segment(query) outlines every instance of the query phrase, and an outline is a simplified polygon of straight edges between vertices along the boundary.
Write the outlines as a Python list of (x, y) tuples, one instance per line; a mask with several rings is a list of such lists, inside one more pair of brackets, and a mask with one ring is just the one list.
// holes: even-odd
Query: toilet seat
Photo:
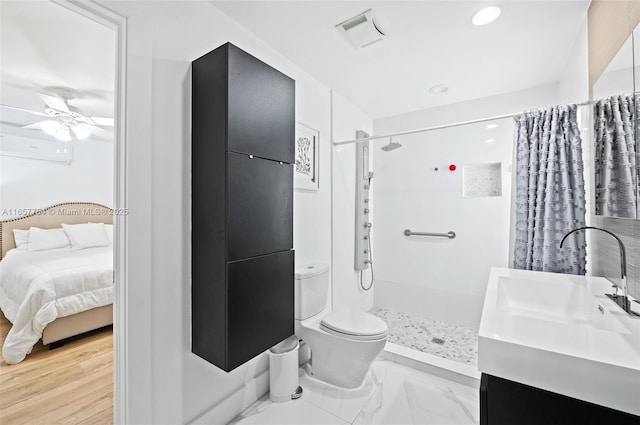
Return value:
[(388, 328), (386, 323), (382, 320), (370, 314), (357, 311), (334, 311), (323, 317), (320, 324), (320, 329), (330, 334), (354, 340), (359, 340), (366, 341), (382, 339), (387, 337)]

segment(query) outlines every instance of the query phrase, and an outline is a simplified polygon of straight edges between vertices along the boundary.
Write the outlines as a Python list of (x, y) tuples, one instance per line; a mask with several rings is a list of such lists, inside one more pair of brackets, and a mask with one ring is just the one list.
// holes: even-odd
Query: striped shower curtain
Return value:
[(595, 162), (595, 206), (596, 214), (615, 217), (636, 218), (636, 153), (633, 121), (638, 115), (638, 107), (632, 95), (618, 95), (602, 99), (597, 101), (594, 106)]
[(567, 105), (522, 113), (515, 118), (517, 130), (516, 147), (516, 179), (514, 268), (585, 275), (586, 246), (584, 231), (567, 240), (561, 249), (559, 245), (562, 238), (570, 230), (585, 225), (585, 192), (581, 137), (577, 121), (577, 105)]

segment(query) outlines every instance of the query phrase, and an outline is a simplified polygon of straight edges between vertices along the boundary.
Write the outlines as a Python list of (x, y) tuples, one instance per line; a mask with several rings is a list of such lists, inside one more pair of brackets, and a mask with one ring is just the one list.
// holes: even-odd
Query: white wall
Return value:
[(561, 76), (558, 83), (558, 100), (560, 104), (566, 104), (581, 103), (589, 100), (588, 49), (588, 25), (585, 12), (585, 17), (584, 22), (579, 31), (572, 47), (571, 52), (568, 56)]
[(374, 128), (375, 134), (381, 134), (432, 126), (448, 124), (489, 117), (520, 112), (526, 110), (546, 107), (546, 106), (558, 104), (558, 84), (551, 84), (545, 86), (509, 93), (431, 108), (374, 120)]
[[(354, 268), (355, 242), (355, 217), (356, 153), (355, 144), (333, 147), (333, 204), (332, 208), (333, 222), (333, 297), (332, 301), (334, 309), (356, 309), (362, 311), (368, 311), (373, 305), (373, 297), (374, 289), (365, 292), (361, 287), (359, 281), (359, 273)], [(356, 130), (362, 130), (372, 135), (373, 122), (369, 117), (340, 95), (334, 92), (332, 113), (333, 121), (333, 141), (342, 141), (356, 139)], [(370, 270), (366, 270), (364, 276), (365, 283), (370, 281)]]
[[(374, 199), (373, 252), (376, 275), (375, 305), (402, 311), (416, 312), (431, 318), (469, 326), (478, 327), (490, 266), (508, 267), (511, 184), (511, 168), (514, 132), (513, 119), (496, 120), (497, 129), (486, 129), (487, 123), (474, 124), (393, 138), (404, 146), (388, 153), (378, 149), (389, 140), (375, 141), (372, 147), (375, 178), (372, 186)], [(557, 104), (558, 85), (543, 87), (420, 111), (374, 121), (374, 134), (385, 134), (406, 130), (501, 115)], [(462, 198), (462, 167), (466, 164), (476, 164), (502, 162), (502, 197)], [(454, 240), (403, 236), (403, 229), (416, 231), (445, 233), (451, 230), (458, 234)], [(457, 166), (455, 173), (448, 170), (450, 163)]]
[(285, 73), (296, 80), (296, 119), (320, 131), (321, 145), (320, 192), (295, 191), (294, 208), (296, 262), (318, 261), (331, 262), (330, 198), (330, 91), (205, 1), (136, 1), (126, 2), (102, 0), (106, 6), (128, 18), (127, 73), (127, 129), (129, 228), (127, 244), (128, 262), (127, 392), (129, 403), (129, 419), (131, 423), (182, 423), (192, 421), (224, 424), (268, 389), (267, 357), (263, 354), (228, 374), (190, 353), (190, 149), (191, 61), (224, 43), (229, 41)]
[(611, 96), (627, 94), (633, 93), (634, 89), (634, 68), (631, 66), (627, 67), (629, 68), (606, 71), (601, 75), (594, 85), (592, 95), (594, 100), (596, 100)]
[[(73, 161), (69, 164), (50, 162), (32, 159), (23, 159), (4, 156), (0, 156), (0, 211), (2, 220), (21, 215), (15, 213), (15, 209), (32, 209), (43, 208), (63, 202), (93, 202), (113, 207), (113, 144), (109, 142), (86, 140), (69, 142), (69, 146), (73, 151)], [(55, 151), (57, 142), (7, 135), (4, 138), (14, 138), (22, 144), (37, 147), (41, 151)]]

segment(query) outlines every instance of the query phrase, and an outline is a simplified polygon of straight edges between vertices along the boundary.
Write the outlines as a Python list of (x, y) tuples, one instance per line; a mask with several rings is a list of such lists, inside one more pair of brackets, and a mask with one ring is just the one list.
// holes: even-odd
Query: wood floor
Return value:
[[(105, 328), (77, 338), (54, 350), (50, 350), (39, 342), (23, 362), (10, 366), (0, 357), (0, 425), (25, 424), (111, 424), (113, 420), (113, 336), (112, 328)], [(0, 313), (0, 347), (3, 343), (12, 324)]]

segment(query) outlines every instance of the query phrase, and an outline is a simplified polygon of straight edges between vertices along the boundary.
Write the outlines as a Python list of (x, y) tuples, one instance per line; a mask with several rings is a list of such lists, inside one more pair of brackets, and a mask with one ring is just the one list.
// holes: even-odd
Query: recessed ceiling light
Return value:
[(491, 138), (489, 139), (487, 139), (486, 142), (487, 144), (491, 144), (495, 142), (495, 139)]
[(439, 84), (430, 88), (429, 91), (433, 94), (440, 94), (446, 92), (448, 89), (447, 85)]
[(490, 6), (485, 8), (484, 8), (479, 11), (473, 16), (472, 21), (473, 24), (479, 26), (485, 25), (491, 23), (499, 17), (501, 13), (501, 7), (497, 6)]
[(486, 129), (489, 130), (497, 128), (497, 124), (490, 124), (486, 126)]

